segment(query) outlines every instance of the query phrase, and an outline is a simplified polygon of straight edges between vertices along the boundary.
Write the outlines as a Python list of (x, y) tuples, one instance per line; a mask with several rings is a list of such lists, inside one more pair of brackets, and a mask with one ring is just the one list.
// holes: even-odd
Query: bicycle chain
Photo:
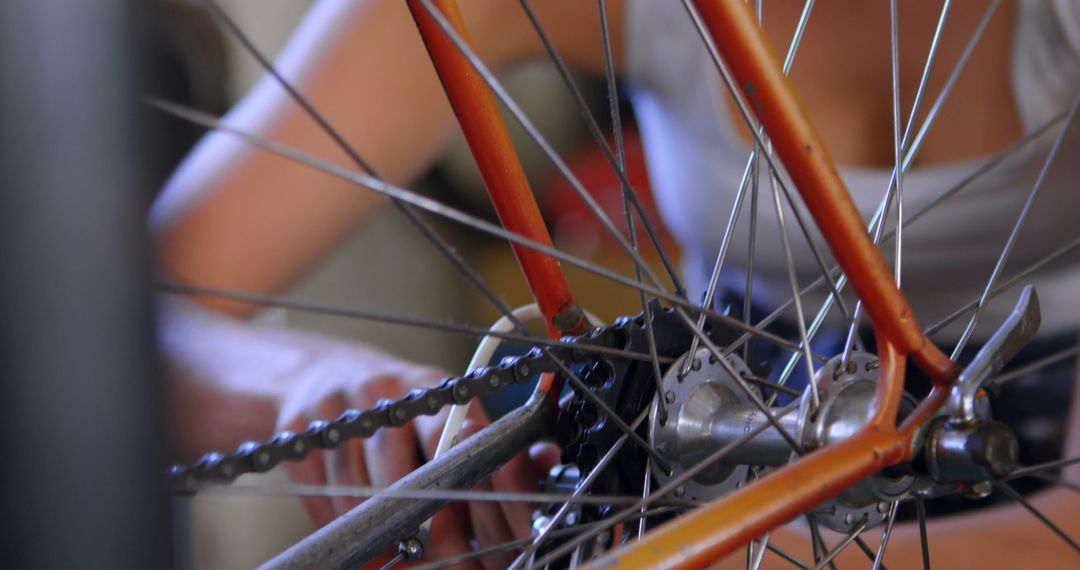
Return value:
[(243, 474), (267, 472), (284, 461), (301, 461), (313, 451), (335, 449), (348, 440), (368, 438), (384, 427), (399, 427), (422, 415), (434, 415), (447, 406), (465, 404), (480, 396), (495, 394), (507, 386), (529, 382), (537, 373), (553, 373), (561, 370), (555, 359), (577, 364), (591, 360), (590, 351), (574, 348), (573, 344), (606, 346), (617, 344), (618, 330), (626, 326), (625, 322), (614, 327), (602, 327), (580, 336), (563, 338), (564, 346), (531, 349), (526, 355), (505, 358), (498, 365), (476, 369), (467, 375), (445, 378), (434, 388), (413, 390), (400, 399), (383, 399), (371, 410), (349, 409), (334, 421), (314, 420), (304, 432), (283, 431), (263, 442), (246, 441), (232, 453), (210, 452), (189, 466), (175, 465), (169, 469), (169, 479), (176, 493), (194, 493), (202, 484), (231, 482)]

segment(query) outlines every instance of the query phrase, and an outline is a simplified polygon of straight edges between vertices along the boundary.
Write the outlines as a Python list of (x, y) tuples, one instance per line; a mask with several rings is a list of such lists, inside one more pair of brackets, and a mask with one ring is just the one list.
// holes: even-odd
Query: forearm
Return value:
[[(150, 217), (157, 235), (159, 261), (165, 271), (175, 277), (228, 288), (269, 293), (286, 289), (369, 218), (384, 200), (375, 192), (254, 148), (230, 134), (208, 134), (170, 178)], [(407, 9), (400, 1), (321, 0), (312, 8), (274, 65), (381, 178), (397, 184), (408, 183), (430, 166), (451, 135), (454, 118)], [(360, 168), (347, 152), (302, 109), (273, 77), (267, 76), (223, 119), (234, 128), (259, 134), (349, 168)], [(466, 15), (476, 28), (487, 28), (488, 2), (474, 2)], [(206, 300), (205, 305), (236, 315), (248, 315), (255, 309), (249, 305)], [(491, 54), (499, 51), (489, 37), (481, 51)]]

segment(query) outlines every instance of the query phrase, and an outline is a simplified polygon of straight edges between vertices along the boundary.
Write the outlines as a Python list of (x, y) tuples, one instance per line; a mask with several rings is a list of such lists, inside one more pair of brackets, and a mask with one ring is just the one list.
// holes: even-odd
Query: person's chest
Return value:
[[(868, 166), (891, 166), (894, 160), (892, 40), (888, 2), (821, 0), (814, 6), (790, 75), (803, 104), (834, 160), (840, 164)], [(923, 141), (915, 164), (933, 164), (989, 155), (1018, 139), (1022, 131), (1010, 82), (1010, 61), (1016, 9), (1009, 1), (1002, 3), (990, 19)], [(926, 2), (898, 2), (900, 116), (903, 127), (907, 125), (940, 16), (940, 4)], [(916, 127), (920, 126), (948, 81), (986, 12), (987, 0), (953, 3), (935, 51), (934, 64), (922, 96)], [(764, 27), (782, 59), (789, 44), (803, 6), (802, 2), (765, 2)], [(749, 145), (750, 137), (731, 98), (725, 96), (740, 137)]]

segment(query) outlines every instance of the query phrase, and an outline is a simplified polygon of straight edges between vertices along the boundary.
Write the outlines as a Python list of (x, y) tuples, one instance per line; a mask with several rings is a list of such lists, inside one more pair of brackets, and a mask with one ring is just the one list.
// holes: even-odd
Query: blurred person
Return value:
[[(202, 297), (198, 304), (170, 298), (163, 313), (162, 344), (176, 371), (174, 415), (187, 457), (211, 449), (230, 449), (242, 440), (265, 438), (278, 428), (303, 429), (311, 419), (332, 419), (349, 407), (370, 408), (381, 398), (401, 396), (411, 388), (433, 386), (445, 372), (399, 359), (369, 346), (246, 323), (256, 306)], [(227, 134), (209, 133), (173, 175), (151, 213), (162, 271), (184, 282), (259, 293), (283, 292), (379, 211), (383, 198), (330, 176), (258, 150)], [(684, 252), (684, 272), (693, 298), (703, 290), (751, 141), (684, 11), (674, 3), (617, 0), (607, 2), (617, 69), (630, 86), (660, 212)], [(438, 156), (454, 127), (453, 116), (405, 4), (393, 1), (320, 0), (299, 26), (276, 65), (386, 180), (403, 186), (412, 181)], [(904, 176), (905, 204), (915, 210), (972, 172), (988, 157), (1066, 109), (1080, 91), (1080, 10), (1068, 1), (1002, 3), (910, 171)], [(893, 157), (890, 58), (887, 3), (821, 1), (816, 5), (791, 78), (863, 215), (871, 214), (888, 183)], [(930, 322), (977, 296), (1053, 139), (1050, 135), (994, 173), (979, 179), (967, 193), (935, 210), (906, 235), (904, 289), (921, 321)], [(1059, 540), (1015, 504), (976, 514), (931, 520), (934, 564), (1032, 565), (1062, 554)], [(298, 482), (384, 486), (419, 466), (420, 452), (429, 457), (441, 430), (441, 414), (287, 467)], [(228, 113), (225, 123), (345, 165), (351, 161), (271, 77), (266, 77)], [(496, 71), (546, 54), (518, 4), (497, 0), (470, 0), (460, 5), (476, 51)], [(1020, 267), (1074, 234), (1080, 197), (1073, 188), (1080, 161), (1058, 159), (1028, 225), (1041, 230), (1018, 245), (1014, 261)], [(454, 522), (452, 508), (436, 517), (434, 555), (466, 551), (472, 539), (481, 547), (529, 534), (531, 508), (515, 504), (469, 505), (471, 525)], [(547, 1), (534, 6), (562, 57), (585, 72), (603, 73), (597, 6), (591, 2)], [(1071, 300), (1080, 281), (1080, 264), (1074, 260), (1032, 279), (1052, 314), (1046, 314), (1038, 343), (1075, 343), (1080, 310)], [(901, 3), (901, 90), (909, 106), (938, 14), (923, 4)], [(987, 7), (985, 1), (954, 4), (938, 61), (955, 61)], [(484, 484), (505, 490), (533, 490), (553, 457), (518, 457)], [(775, 46), (786, 46), (802, 3), (764, 2), (764, 26)], [(1055, 488), (1031, 499), (1069, 532), (1079, 534), (1076, 496)], [(786, 266), (782, 256), (757, 256), (762, 303), (786, 290)], [(918, 560), (918, 531), (902, 524), (891, 539), (889, 560)], [(320, 525), (355, 505), (357, 500), (312, 498), (305, 503)], [(1049, 381), (1065, 398), (1052, 398), (1063, 426), (1073, 383), (1068, 364)], [(794, 244), (800, 277), (817, 275), (806, 244)], [(758, 251), (778, 251), (776, 227), (765, 222)], [(999, 302), (987, 307), (983, 335), (1011, 307)], [(1073, 128), (1061, 157), (1078, 157), (1080, 138)], [(943, 84), (951, 66), (938, 63), (929, 92)], [(734, 243), (728, 264), (745, 264), (746, 247)], [(469, 433), (488, 421), (481, 409), (473, 405)], [(1067, 449), (1075, 456), (1080, 438), (1073, 420)]]

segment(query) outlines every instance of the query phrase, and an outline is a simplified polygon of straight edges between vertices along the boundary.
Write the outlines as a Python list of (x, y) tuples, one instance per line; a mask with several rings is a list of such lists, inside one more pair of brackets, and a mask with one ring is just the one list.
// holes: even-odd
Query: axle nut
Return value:
[(960, 423), (946, 420), (939, 423), (932, 429), (931, 437), (927, 438), (926, 465), (929, 473), (936, 481), (945, 483), (974, 482), (999, 479), (1006, 476), (1015, 470), (1018, 464), (1018, 442), (1011, 429), (1003, 423), (995, 421), (980, 421), (973, 423)]

